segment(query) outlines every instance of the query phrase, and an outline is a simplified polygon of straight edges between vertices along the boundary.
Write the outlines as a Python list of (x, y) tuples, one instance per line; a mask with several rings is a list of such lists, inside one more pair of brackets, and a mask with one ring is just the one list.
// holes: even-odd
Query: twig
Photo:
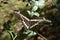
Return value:
[(29, 19), (23, 15), (19, 13), (21, 12), (20, 11), (18, 12), (14, 12), (17, 13), (19, 16), (20, 14), (20, 16), (22, 20), (23, 25), (28, 29), (29, 27), (25, 22), (23, 18), (25, 18), (28, 22), (29, 20)]
[(30, 27), (30, 29), (34, 27), (40, 23), (41, 22), (38, 22), (36, 23)]
[[(28, 21), (40, 21), (44, 19), (31, 19), (31, 20), (25, 16), (20, 13), (20, 11), (18, 12), (14, 12), (19, 15), (21, 16), (19, 17), (22, 17)], [(43, 21), (51, 22), (52, 21), (46, 20)]]
[(27, 29), (29, 29), (29, 27), (23, 20), (22, 22)]
[(17, 14), (21, 17), (25, 18), (28, 22), (30, 19), (29, 19), (25, 16), (20, 13), (20, 11), (18, 12), (14, 12)]
[(41, 19), (32, 19), (29, 21), (36, 21), (34, 22), (39, 21), (43, 19)]
[[(31, 26), (30, 29), (42, 22), (43, 22), (43, 21), (50, 22), (51, 23), (51, 21), (50, 20), (46, 20), (43, 16), (43, 19), (32, 19), (31, 20), (28, 18), (20, 13), (20, 11), (19, 12), (15, 12), (17, 14), (20, 15), (21, 18), (22, 19), (22, 22), (27, 29), (30, 27), (25, 23), (24, 19), (25, 19), (30, 22), (34, 21), (38, 23), (35, 23), (34, 25)], [(25, 18), (23, 19), (23, 18)]]
[(38, 35), (45, 40), (47, 40), (47, 38), (46, 38), (37, 32)]
[(50, 20), (46, 20), (42, 19), (40, 20), (36, 23), (30, 27), (30, 29), (42, 22), (44, 21), (48, 22), (52, 22)]

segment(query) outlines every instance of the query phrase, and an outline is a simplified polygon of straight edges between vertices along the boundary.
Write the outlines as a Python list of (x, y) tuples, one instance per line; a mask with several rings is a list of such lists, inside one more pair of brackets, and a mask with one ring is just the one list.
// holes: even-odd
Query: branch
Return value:
[(18, 12), (15, 11), (15, 13), (19, 15), (19, 16), (24, 18), (28, 21), (31, 20), (29, 19), (25, 16), (20, 13), (20, 11)]
[[(39, 20), (35, 20), (38, 21), (38, 22), (31, 26), (30, 29), (42, 22), (45, 21), (46, 22), (50, 22), (51, 24), (51, 21), (50, 20), (41, 19)], [(31, 21), (33, 21), (32, 19)]]
[[(51, 23), (51, 21), (50, 20), (46, 20), (43, 16), (43, 19), (31, 19), (31, 20), (27, 18), (27, 17), (21, 14), (20, 11), (19, 12), (16, 12), (16, 11), (15, 12), (16, 14), (20, 15), (21, 18), (22, 19), (22, 22), (24, 25), (28, 30), (29, 26), (24, 21), (25, 18), (27, 21), (29, 21), (29, 22), (33, 22), (33, 21), (38, 22), (31, 26), (30, 29), (42, 22), (45, 21), (45, 22), (50, 22)], [(23, 18), (24, 18), (24, 19)]]
[(22, 20), (23, 25), (28, 29), (29, 27), (25, 22), (23, 18), (25, 18), (28, 22), (29, 20), (29, 19), (23, 15), (19, 13), (21, 12), (20, 11), (18, 12), (15, 11), (16, 14), (20, 15), (20, 17)]
[(38, 35), (42, 38), (44, 39), (42, 40), (47, 40), (47, 38), (46, 38), (37, 32)]

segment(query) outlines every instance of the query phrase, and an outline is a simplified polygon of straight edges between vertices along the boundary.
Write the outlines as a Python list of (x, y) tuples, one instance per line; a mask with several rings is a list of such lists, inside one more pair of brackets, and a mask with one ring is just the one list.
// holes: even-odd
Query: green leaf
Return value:
[(40, 14), (36, 12), (33, 14), (38, 17), (39, 17)]
[(33, 12), (27, 11), (30, 16), (31, 17), (35, 16), (34, 15), (38, 17), (39, 17), (40, 14), (37, 12), (35, 12), (31, 11)]
[(36, 32), (32, 31), (33, 30), (28, 30), (22, 33), (25, 34), (29, 36), (33, 36), (36, 35)]
[(12, 31), (8, 30), (7, 31), (9, 34), (11, 38), (11, 40), (16, 40), (14, 39), (18, 36), (16, 35), (15, 37), (15, 35)]
[(34, 6), (32, 9), (32, 11), (36, 11), (38, 8), (38, 6)]
[(32, 16), (33, 18), (34, 12), (27, 11), (31, 18)]
[(9, 34), (12, 40), (13, 40), (14, 36), (15, 36), (13, 32), (8, 30), (7, 31)]

